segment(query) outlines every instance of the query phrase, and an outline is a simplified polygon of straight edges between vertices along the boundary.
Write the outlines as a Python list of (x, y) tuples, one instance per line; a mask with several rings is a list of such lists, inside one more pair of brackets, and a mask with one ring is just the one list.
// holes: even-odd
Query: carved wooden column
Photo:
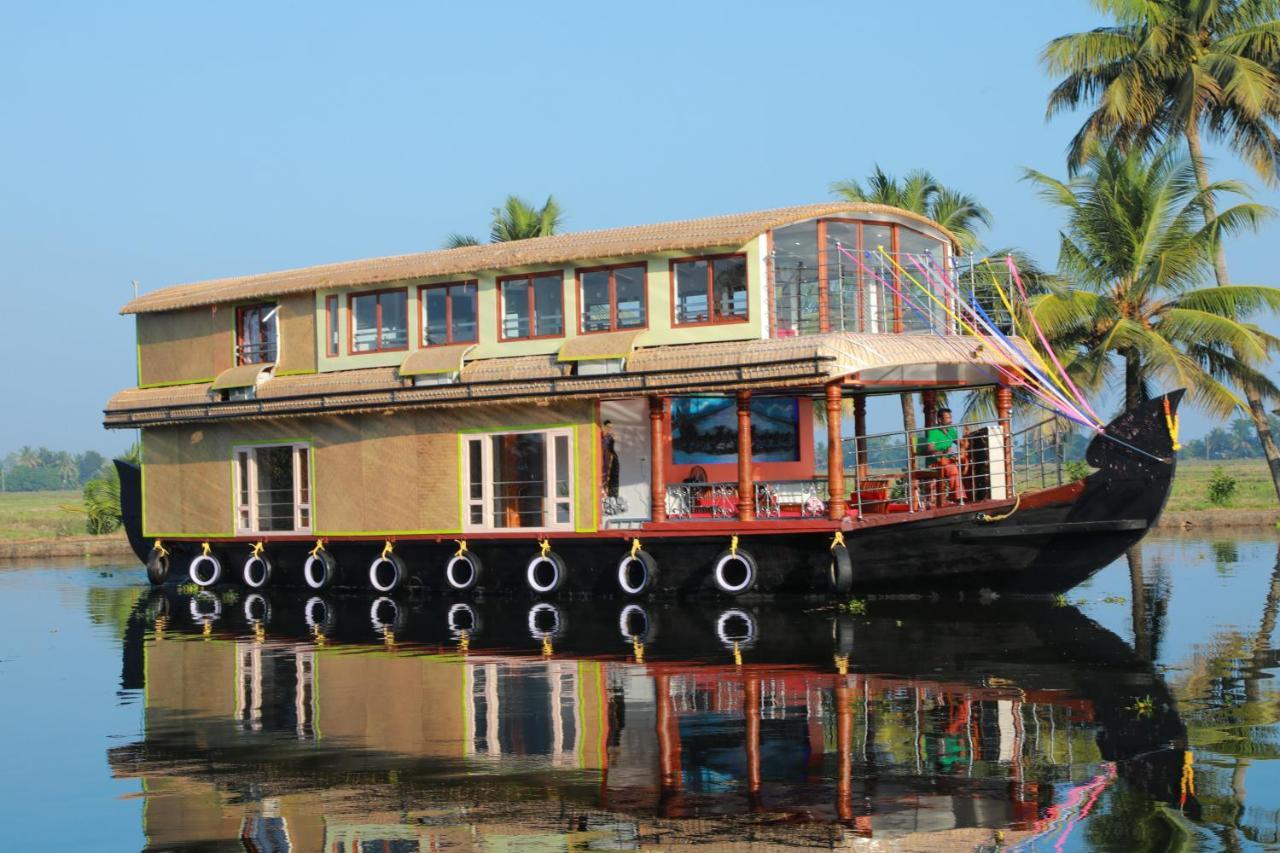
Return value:
[(747, 770), (747, 786), (750, 803), (753, 812), (760, 807), (761, 777), (760, 731), (761, 723), (761, 687), (760, 678), (748, 676), (744, 684), (745, 746)]
[(738, 429), (738, 516), (741, 521), (752, 521), (755, 517), (752, 452), (750, 408), (751, 391), (739, 391), (737, 395)]
[(1012, 391), (1008, 386), (998, 385), (996, 391), (996, 404), (997, 416), (1000, 422), (1004, 452), (1004, 464), (1006, 491), (1006, 499), (1013, 496), (1013, 469), (1011, 423), (1012, 401)]
[(682, 752), (678, 718), (671, 695), (670, 676), (664, 673), (654, 674), (656, 709), (656, 723), (660, 777), (659, 781), (660, 789), (659, 814), (664, 817), (676, 817), (682, 815)]
[(650, 414), (651, 514), (652, 521), (657, 523), (666, 522), (666, 501), (664, 435), (664, 419), (666, 399), (659, 396), (649, 397)]
[(846, 513), (846, 503), (841, 418), (842, 388), (841, 382), (832, 382), (825, 387), (828, 452), (828, 486), (829, 498), (828, 502), (829, 518), (833, 520), (842, 520)]
[(866, 440), (866, 399), (864, 395), (858, 395), (853, 398), (856, 444), (857, 475), (860, 481), (867, 477), (868, 469), (868, 462)]
[(849, 686), (846, 676), (842, 676), (834, 689), (837, 721), (837, 752), (838, 758), (836, 791), (837, 795), (836, 810), (840, 819), (846, 821), (853, 820), (852, 783), (853, 716), (852, 709), (852, 691)]

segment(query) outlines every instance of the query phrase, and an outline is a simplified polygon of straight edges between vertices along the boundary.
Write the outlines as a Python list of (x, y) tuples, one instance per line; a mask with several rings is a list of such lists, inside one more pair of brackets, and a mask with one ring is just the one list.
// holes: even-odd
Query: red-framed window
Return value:
[(513, 340), (562, 337), (564, 333), (564, 315), (563, 270), (502, 277), (498, 278), (499, 300), (499, 340)]
[(274, 363), (277, 357), (278, 329), (278, 305), (274, 303), (259, 304), (239, 307), (236, 311), (236, 356), (237, 364)]
[(407, 350), (408, 344), (407, 290), (402, 289), (388, 290), (351, 294), (348, 298), (349, 353), (360, 354)]
[(473, 280), (427, 285), (419, 287), (421, 346), (476, 342), (478, 338), (478, 311), (477, 282)]
[(581, 269), (577, 270), (579, 313), (579, 332), (583, 334), (643, 328), (647, 327), (647, 264), (634, 263)]
[(325, 298), (325, 321), (326, 325), (325, 352), (328, 357), (337, 357), (340, 353), (339, 301), (337, 295), (330, 295)]
[(743, 253), (678, 259), (671, 261), (672, 317), (673, 325), (680, 326), (740, 322), (749, 320), (749, 294), (747, 280), (747, 259)]

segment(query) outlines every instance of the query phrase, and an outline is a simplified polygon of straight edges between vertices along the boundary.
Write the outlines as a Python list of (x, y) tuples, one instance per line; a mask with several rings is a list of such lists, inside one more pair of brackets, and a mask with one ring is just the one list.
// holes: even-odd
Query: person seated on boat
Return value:
[(960, 445), (958, 429), (952, 425), (952, 414), (950, 409), (944, 407), (937, 410), (937, 422), (927, 430), (919, 450), (926, 455), (929, 466), (936, 469), (939, 479), (948, 486), (949, 498), (939, 498), (939, 505), (964, 500), (964, 491), (961, 483), (959, 459)]

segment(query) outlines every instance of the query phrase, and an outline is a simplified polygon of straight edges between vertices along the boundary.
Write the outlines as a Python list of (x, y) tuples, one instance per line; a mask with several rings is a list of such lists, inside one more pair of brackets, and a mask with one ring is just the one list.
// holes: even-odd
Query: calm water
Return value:
[(895, 849), (1261, 849), (1280, 845), (1280, 692), (1271, 676), (1280, 663), (1271, 648), (1280, 597), (1277, 539), (1151, 539), (1140, 554), (1143, 583), (1135, 589), (1123, 560), (1057, 602), (871, 602), (858, 614), (804, 605), (682, 605), (496, 600), (462, 605), (437, 598), (334, 597), (152, 594), (134, 568), (29, 568), (0, 570), (0, 712), (4, 725), (0, 817), (7, 849), (332, 851), (667, 849), (700, 843), (755, 850), (777, 845)]

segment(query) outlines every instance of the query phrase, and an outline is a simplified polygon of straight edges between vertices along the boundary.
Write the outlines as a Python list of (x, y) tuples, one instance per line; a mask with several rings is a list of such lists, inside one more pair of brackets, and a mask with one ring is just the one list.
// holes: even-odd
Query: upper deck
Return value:
[(552, 361), (596, 362), (585, 372), (617, 372), (632, 349), (792, 338), (825, 333), (953, 335), (956, 331), (944, 306), (966, 287), (956, 263), (953, 237), (942, 227), (908, 211), (869, 204), (831, 203), (358, 261), (170, 287), (137, 297), (122, 310), (138, 316), (138, 388), (208, 384), (221, 389), (251, 386), (265, 377), (334, 373), (380, 368), (415, 384), (434, 383), (474, 361), (550, 356)]

